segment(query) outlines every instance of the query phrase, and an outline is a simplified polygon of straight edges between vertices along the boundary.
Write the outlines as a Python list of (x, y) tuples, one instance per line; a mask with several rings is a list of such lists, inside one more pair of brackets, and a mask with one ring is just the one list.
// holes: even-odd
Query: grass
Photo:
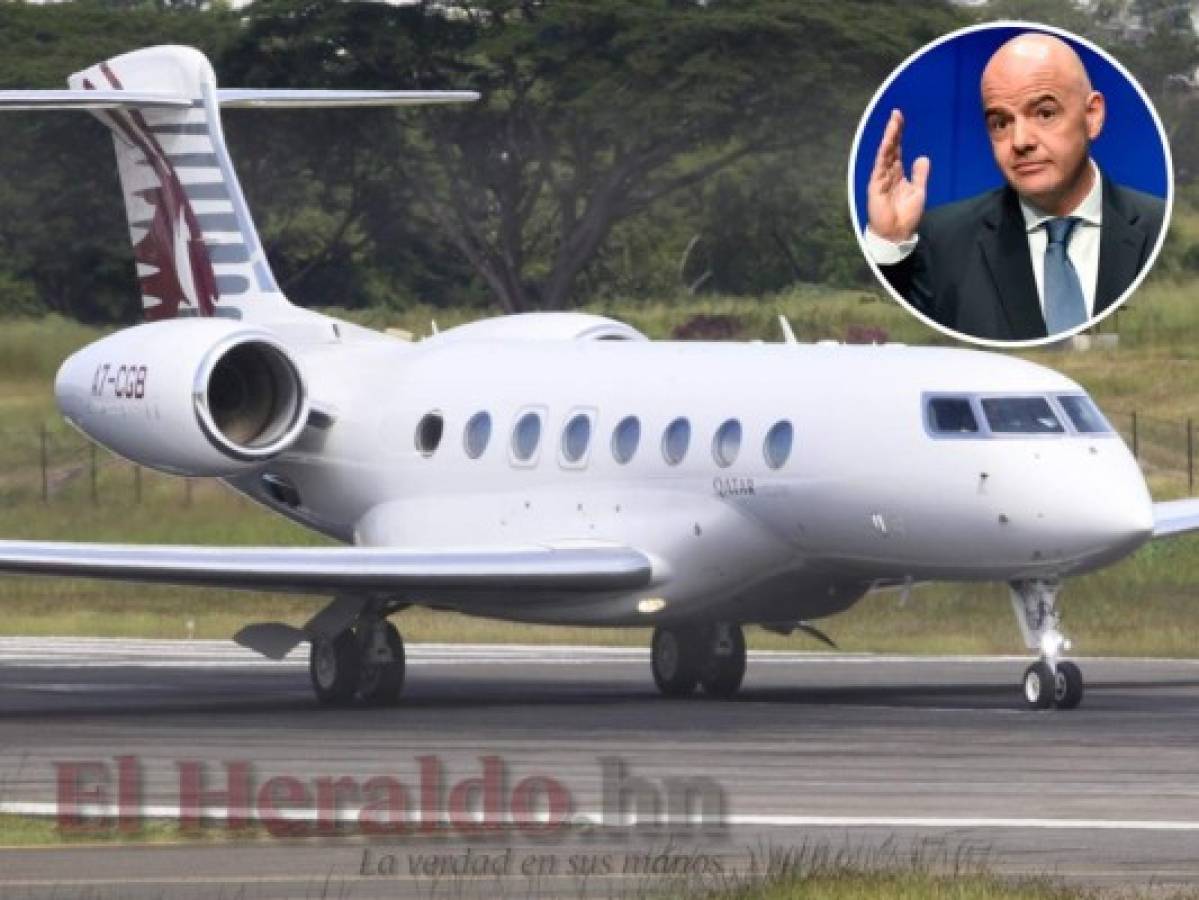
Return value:
[[(59, 421), (52, 397), (53, 376), (64, 356), (100, 335), (97, 331), (53, 317), (0, 323), (0, 535), (15, 538), (167, 543), (305, 545), (321, 539), (258, 508), (217, 484), (142, 473), (102, 452), (96, 453), (93, 489), (91, 445)], [(1127, 432), (1135, 410), (1144, 469), (1157, 499), (1187, 494), (1185, 421), (1199, 413), (1199, 353), (1190, 340), (1199, 330), (1199, 281), (1177, 282), (1157, 278), (1142, 288), (1130, 311), (1121, 315), (1119, 348), (1076, 353), (1038, 349), (1021, 355), (1061, 370), (1088, 388), (1117, 425)], [(10, 634), (227, 638), (246, 622), (276, 620), (300, 625), (321, 603), (316, 598), (52, 579), (0, 578), (0, 632)], [(1080, 653), (1185, 656), (1199, 654), (1199, 606), (1194, 595), (1199, 581), (1199, 537), (1152, 544), (1119, 566), (1069, 583), (1064, 596), (1067, 627)], [(923, 653), (1023, 653), (1004, 586), (943, 584), (917, 587), (905, 604), (897, 592), (869, 596), (849, 612), (822, 623), (844, 650)], [(744, 339), (779, 340), (778, 313), (786, 314), (802, 340), (845, 339), (855, 325), (905, 342), (929, 343), (931, 333), (896, 305), (872, 292), (803, 287), (769, 298), (677, 298), (661, 303), (604, 303), (590, 310), (627, 320), (653, 337), (667, 337), (674, 327), (696, 315), (736, 317)], [(400, 616), (406, 637), (414, 641), (471, 641), (593, 643), (646, 646), (648, 631), (517, 625), (412, 609)], [(443, 329), (482, 313), (416, 307), (399, 314), (374, 311), (350, 315), (364, 324), (428, 333), (433, 319)], [(785, 637), (754, 631), (750, 646), (761, 649), (819, 648), (804, 637)], [(47, 425), (49, 503), (42, 503), (40, 427)]]
[(877, 844), (852, 844), (847, 837), (843, 842), (806, 841), (798, 845), (775, 845), (751, 848), (747, 869), (704, 891), (688, 890), (686, 895), (718, 900), (870, 900), (881, 897), (897, 900), (1098, 900), (1108, 896), (1172, 898), (1179, 900), (1199, 899), (1199, 892), (1155, 889), (1150, 893), (1125, 885), (1114, 891), (1074, 885), (1049, 877), (1004, 877), (991, 871), (990, 847), (968, 843), (954, 844), (943, 838), (918, 838), (908, 844), (893, 836)]
[(60, 828), (55, 817), (0, 815), (0, 848), (51, 846), (68, 844), (83, 845), (133, 843), (140, 844), (162, 844), (180, 842), (235, 840), (261, 837), (265, 832), (258, 826), (249, 826), (232, 832), (217, 824), (208, 824), (196, 829), (184, 830), (177, 822), (161, 820), (144, 820), (136, 831), (124, 831), (114, 827), (96, 827), (89, 825), (79, 828)]
[[(789, 847), (773, 846), (762, 851), (752, 849), (744, 868), (710, 874), (644, 876), (632, 897), (691, 897), (706, 900), (872, 900), (879, 897), (906, 900), (1099, 900), (1106, 895), (1095, 889), (1069, 886), (1047, 877), (1015, 878), (998, 876), (985, 868), (985, 856), (968, 847), (957, 850), (938, 846), (931, 850), (918, 844), (905, 854), (897, 853), (897, 841), (885, 841), (877, 847), (851, 848), (820, 843)], [(113, 827), (60, 828), (54, 818), (0, 815), (0, 848), (188, 844), (270, 840), (270, 834), (261, 824), (230, 831), (218, 823), (207, 823), (196, 829), (185, 829), (171, 820), (145, 820), (136, 831), (123, 831)], [(1199, 891), (1161, 893), (1157, 891), (1152, 896), (1188, 900), (1199, 897)], [(574, 845), (544, 848), (547, 853), (568, 854)], [(1137, 892), (1122, 888), (1120, 897), (1139, 897)], [(521, 887), (520, 876), (514, 875), (513, 887)], [(464, 879), (463, 886), (475, 883)]]
[[(938, 863), (919, 859), (885, 862), (892, 857), (885, 841), (880, 853), (852, 851), (843, 859), (843, 850), (821, 845), (770, 849), (771, 855), (803, 860), (800, 865), (787, 865), (779, 871), (762, 870), (752, 852), (746, 870), (714, 875), (644, 877), (632, 896), (649, 897), (663, 896), (702, 898), (706, 900), (873, 900), (882, 896), (891, 900), (1099, 900), (1112, 894), (1088, 887), (1070, 886), (1047, 877), (1023, 878), (1001, 877), (967, 859), (964, 867), (952, 859)], [(77, 846), (154, 845), (257, 841), (270, 839), (262, 826), (248, 826), (232, 833), (215, 822), (187, 831), (171, 821), (146, 820), (137, 831), (125, 832), (115, 828), (74, 830), (60, 829), (53, 818), (0, 815), (0, 848), (22, 848)], [(1199, 891), (1158, 891), (1151, 896), (1176, 900), (1196, 900)], [(1148, 895), (1124, 887), (1117, 894), (1125, 899)], [(570, 848), (559, 848), (564, 855)]]
[[(874, 900), (881, 897), (891, 900), (1088, 900), (1102, 896), (1096, 891), (1064, 886), (1045, 879), (1011, 880), (992, 875), (949, 876), (922, 872), (876, 873), (847, 871), (841, 873), (784, 879), (764, 885), (755, 885), (729, 892), (707, 895), (720, 900), (847, 900)], [(1176, 898), (1192, 895), (1174, 894)]]

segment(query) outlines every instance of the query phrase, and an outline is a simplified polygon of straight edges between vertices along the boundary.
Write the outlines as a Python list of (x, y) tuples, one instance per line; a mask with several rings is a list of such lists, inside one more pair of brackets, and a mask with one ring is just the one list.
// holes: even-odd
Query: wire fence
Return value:
[(1146, 416), (1134, 410), (1118, 412), (1109, 410), (1109, 419), (1121, 434), (1138, 461), (1145, 476), (1153, 482), (1169, 482), (1176, 492), (1185, 487), (1186, 495), (1193, 495), (1195, 491), (1196, 463), (1195, 419), (1168, 419)]
[(37, 427), (0, 427), (0, 502), (9, 507), (32, 503), (72, 505), (84, 503), (96, 506), (141, 504), (151, 491), (160, 499), (164, 490), (173, 491), (172, 501), (189, 505), (193, 502), (194, 482), (190, 479), (176, 479), (145, 469), (103, 449), (69, 427), (57, 424)]
[[(102, 506), (140, 504), (151, 500), (191, 506), (196, 486), (192, 479), (181, 479), (146, 470), (97, 446), (79, 433), (59, 422), (35, 427), (0, 427), (0, 502), (10, 507), (29, 503)], [(1134, 410), (1109, 411), (1109, 418), (1134, 454), (1151, 484), (1174, 494), (1194, 495), (1196, 471), (1196, 438), (1193, 418), (1171, 420), (1143, 415)]]

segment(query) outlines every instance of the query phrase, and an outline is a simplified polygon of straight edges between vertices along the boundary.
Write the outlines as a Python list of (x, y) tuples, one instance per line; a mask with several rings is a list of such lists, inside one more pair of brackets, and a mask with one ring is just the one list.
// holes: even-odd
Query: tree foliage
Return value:
[[(1154, 95), (1174, 135), (1180, 171), (1190, 178), (1195, 107), (1178, 73), (1192, 73), (1199, 58), (1194, 33), (1163, 0), (1104, 0), (1089, 17), (1049, 0), (994, 0), (979, 12), (944, 3), (913, 4), (904, 0), (542, 0), (487, 0), (467, 6), (427, 1), (409, 6), (324, 0), (261, 0), (239, 12), (188, 4), (84, 1), (60, 5), (0, 4), (0, 88), (61, 87), (65, 75), (110, 55), (158, 42), (191, 43), (209, 54), (224, 85), (273, 87), (474, 89), (483, 99), (467, 108), (229, 113), (225, 124), (231, 150), (278, 279), (296, 302), (321, 305), (496, 304), (510, 310), (565, 307), (599, 295), (648, 295), (683, 288), (755, 295), (799, 282), (854, 283), (868, 280), (845, 208), (845, 166), (858, 118), (876, 87), (911, 50), (977, 16), (1025, 14), (1085, 32), (1123, 58)], [(107, 132), (78, 114), (7, 114), (0, 153), (0, 309), (42, 306), (86, 320), (132, 319), (139, 312), (130, 252)], [(1117, 28), (1132, 4), (1151, 28), (1131, 38)]]

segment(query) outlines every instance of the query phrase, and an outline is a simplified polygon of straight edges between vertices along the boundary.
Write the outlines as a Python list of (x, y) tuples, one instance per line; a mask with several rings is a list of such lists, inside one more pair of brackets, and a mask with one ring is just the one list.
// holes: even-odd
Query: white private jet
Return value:
[(274, 659), (309, 640), (311, 682), (322, 703), (394, 702), (404, 682), (404, 647), (390, 616), (413, 604), (525, 622), (654, 627), (651, 672), (663, 694), (729, 696), (739, 689), (746, 667), (744, 624), (817, 633), (807, 620), (844, 611), (871, 590), (933, 580), (1005, 580), (1027, 645), (1039, 654), (1022, 683), (1029, 706), (1071, 708), (1082, 699), (1083, 681), (1059, 627), (1056, 602), (1062, 579), (1110, 565), (1151, 539), (1199, 528), (1199, 501), (1153, 504), (1135, 459), (1080, 386), (1055, 372), (1019, 359), (976, 351), (887, 346), (778, 345), (652, 342), (620, 321), (576, 313), (531, 314), (480, 321), (411, 343), (293, 307), (273, 278), (221, 135), (220, 107), (370, 106), (465, 101), (473, 94), (221, 90), (204, 56), (183, 47), (155, 47), (117, 57), (71, 77), (69, 90), (0, 92), (0, 109), (89, 109), (112, 130), (148, 323), (120, 331), (73, 354), (57, 374), (56, 397), (65, 417), (98, 443), (134, 462), (178, 475), (217, 477), (273, 511), (351, 546), (327, 548), (182, 547), (0, 541), (0, 571), (322, 594), (335, 598), (301, 630), (280, 624), (249, 625), (236, 639)]

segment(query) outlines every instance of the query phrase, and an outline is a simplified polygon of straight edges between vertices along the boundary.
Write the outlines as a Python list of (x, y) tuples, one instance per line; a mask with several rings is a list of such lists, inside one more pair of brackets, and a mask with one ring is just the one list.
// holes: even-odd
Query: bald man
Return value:
[(915, 160), (908, 177), (902, 165), (903, 114), (893, 110), (880, 143), (868, 187), (867, 251), (896, 291), (926, 316), (959, 333), (996, 341), (1025, 341), (1077, 330), (1117, 301), (1147, 263), (1163, 224), (1164, 206), (1162, 199), (1115, 184), (1102, 175), (1089, 150), (1105, 125), (1105, 103), (1073, 47), (1055, 36), (1031, 31), (1012, 38), (995, 52), (984, 69), (980, 87), (983, 117), (997, 165), (1007, 183), (1003, 188), (924, 212), (925, 198), (932, 167), (926, 156)]

